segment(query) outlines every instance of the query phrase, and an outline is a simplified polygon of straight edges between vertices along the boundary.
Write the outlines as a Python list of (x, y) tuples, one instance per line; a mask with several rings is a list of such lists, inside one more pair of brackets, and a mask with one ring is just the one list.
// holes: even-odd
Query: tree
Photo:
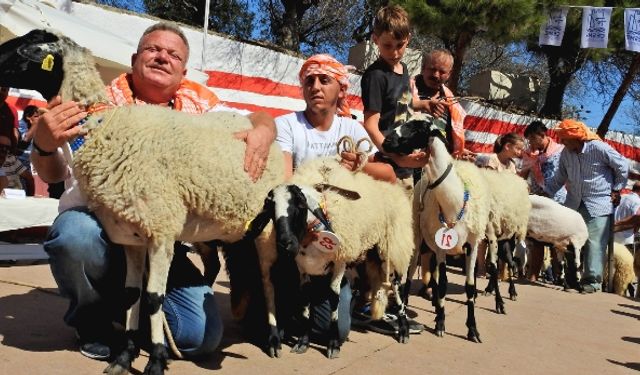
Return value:
[(323, 52), (330, 52), (343, 61), (349, 46), (353, 44), (352, 33), (358, 26), (366, 12), (365, 6), (368, 1), (362, 0), (260, 0), (260, 7), (263, 11), (261, 22), (263, 28), (261, 33), (262, 37), (280, 46), (293, 51), (308, 54)]
[[(254, 15), (250, 10), (247, 2), (239, 0), (212, 0), (210, 4), (209, 23), (209, 29), (237, 37), (243, 39), (250, 39), (252, 35)], [(205, 2), (201, 0), (143, 0), (148, 13), (161, 18), (200, 27), (203, 25), (205, 10)]]
[(499, 43), (505, 43), (518, 40), (542, 22), (542, 13), (536, 0), (484, 0), (470, 1), (448, 0), (402, 0), (397, 2), (409, 11), (414, 27), (422, 33), (435, 35), (442, 40), (446, 48), (451, 51), (454, 56), (454, 64), (448, 86), (457, 93), (461, 73), (467, 52), (474, 38), (480, 35), (488, 40)]

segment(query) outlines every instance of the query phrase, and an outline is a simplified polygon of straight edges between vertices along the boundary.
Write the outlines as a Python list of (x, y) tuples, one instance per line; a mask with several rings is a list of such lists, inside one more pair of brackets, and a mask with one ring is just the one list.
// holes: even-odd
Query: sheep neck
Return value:
[(86, 49), (75, 46), (66, 46), (63, 63), (64, 77), (60, 90), (60, 94), (63, 101), (73, 100), (83, 105), (88, 106), (100, 103), (109, 103), (105, 92), (104, 85), (98, 72), (93, 58)]
[[(445, 222), (449, 223), (455, 221), (465, 203), (465, 184), (455, 171), (455, 167), (453, 167), (450, 173), (436, 186), (432, 189), (435, 199), (439, 206)], [(438, 139), (433, 139), (430, 149), (431, 158), (429, 162), (422, 171), (428, 177), (429, 181), (435, 181), (444, 174), (447, 167), (454, 161), (447, 151), (445, 145)]]

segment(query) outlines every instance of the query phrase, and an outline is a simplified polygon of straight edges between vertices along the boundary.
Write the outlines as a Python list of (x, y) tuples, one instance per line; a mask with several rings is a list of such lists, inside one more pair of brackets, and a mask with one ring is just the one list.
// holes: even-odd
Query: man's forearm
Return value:
[(276, 135), (276, 126), (274, 120), (270, 115), (265, 112), (253, 112), (247, 116), (251, 122), (254, 128), (260, 127), (264, 127), (264, 128), (269, 130), (272, 137), (271, 142), (275, 141)]
[(37, 151), (31, 152), (31, 160), (35, 169), (37, 172), (39, 177), (45, 182), (50, 183), (54, 183), (62, 181), (67, 178), (69, 172), (67, 164), (60, 150), (57, 150), (53, 155), (45, 156), (39, 155)]

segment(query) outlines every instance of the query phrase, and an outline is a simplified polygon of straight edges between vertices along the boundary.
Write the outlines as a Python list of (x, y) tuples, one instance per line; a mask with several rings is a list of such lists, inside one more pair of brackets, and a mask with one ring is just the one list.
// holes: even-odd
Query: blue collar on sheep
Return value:
[(8, 41), (0, 45), (0, 86), (37, 90), (47, 101), (58, 94), (64, 77), (62, 59), (62, 49), (58, 43), (60, 39), (57, 35), (45, 30), (34, 30), (22, 36)]

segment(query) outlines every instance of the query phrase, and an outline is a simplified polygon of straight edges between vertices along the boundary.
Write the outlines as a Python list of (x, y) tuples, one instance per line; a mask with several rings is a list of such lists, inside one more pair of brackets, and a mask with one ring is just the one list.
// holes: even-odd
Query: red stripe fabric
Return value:
[[(213, 88), (222, 88), (226, 89), (250, 92), (263, 95), (287, 97), (297, 99), (303, 99), (300, 86), (281, 83), (267, 78), (246, 76), (238, 74), (218, 71), (206, 71), (209, 77), (207, 85)], [(360, 96), (348, 94), (347, 101), (352, 109), (364, 110)]]

